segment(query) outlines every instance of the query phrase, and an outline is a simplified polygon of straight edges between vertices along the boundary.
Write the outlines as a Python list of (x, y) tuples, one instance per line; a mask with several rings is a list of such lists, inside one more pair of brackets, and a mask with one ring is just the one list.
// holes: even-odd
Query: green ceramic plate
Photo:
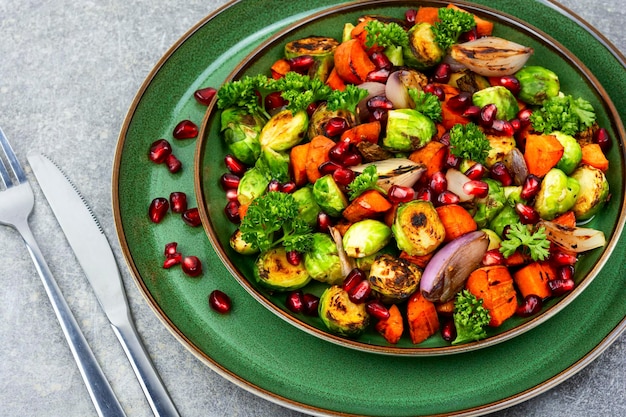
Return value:
[[(576, 300), (546, 323), (504, 343), (476, 351), (443, 357), (395, 357), (356, 351), (321, 340), (287, 324), (249, 295), (224, 267), (201, 228), (187, 228), (177, 216), (170, 215), (159, 226), (149, 223), (146, 213), (151, 199), (177, 191), (187, 192), (193, 205), (195, 141), (173, 142), (175, 154), (184, 162), (183, 172), (173, 175), (161, 166), (154, 166), (145, 156), (150, 143), (161, 137), (171, 139), (172, 128), (183, 118), (201, 123), (206, 109), (193, 101), (193, 92), (203, 86), (218, 86), (256, 46), (284, 27), (338, 2), (293, 0), (289, 2), (275, 1), (246, 1), (233, 3), (196, 25), (161, 59), (138, 93), (124, 123), (116, 153), (113, 182), (114, 213), (119, 240), (138, 287), (163, 323), (186, 347), (211, 368), (243, 388), (282, 405), (318, 415), (358, 415), (387, 416), (481, 414), (515, 404), (540, 393), (565, 380), (594, 359), (626, 329), (625, 275), (622, 263), (626, 250), (623, 236), (601, 272)], [(625, 90), (624, 58), (600, 36), (549, 2), (499, 0), (497, 8), (541, 28), (575, 52), (607, 89), (623, 120), (626, 116), (626, 97), (617, 93)], [(178, 241), (181, 252), (198, 255), (204, 261), (205, 273), (200, 279), (187, 278), (177, 269), (161, 269), (163, 246), (170, 241)], [(206, 296), (217, 287), (233, 298), (233, 311), (223, 317), (209, 309)], [(232, 39), (223, 35), (224, 27), (233, 35)]]
[[(563, 297), (550, 299), (545, 305), (541, 313), (528, 320), (515, 316), (497, 328), (489, 330), (487, 338), (477, 342), (452, 346), (437, 333), (419, 345), (413, 345), (407, 333), (398, 344), (390, 345), (371, 325), (365, 333), (353, 340), (331, 334), (319, 318), (292, 313), (285, 307), (285, 293), (269, 291), (257, 283), (253, 275), (255, 256), (242, 256), (230, 248), (228, 241), (236, 227), (227, 221), (223, 211), (226, 200), (218, 178), (225, 171), (223, 157), (229, 152), (220, 136), (220, 113), (215, 106), (210, 106), (199, 139), (197, 158), (198, 183), (196, 190), (203, 220), (215, 249), (236, 278), (256, 299), (279, 316), (301, 329), (330, 342), (361, 350), (379, 353), (402, 355), (438, 355), (465, 352), (493, 345), (517, 336), (539, 325), (555, 315), (575, 299), (592, 281), (611, 254), (626, 219), (619, 215), (624, 211), (623, 184), (623, 155), (617, 147), (610, 154), (613, 175), (609, 175), (612, 198), (602, 214), (586, 225), (604, 232), (608, 242), (605, 247), (586, 254), (577, 262), (575, 278), (577, 286), (575, 290)], [(592, 103), (597, 112), (599, 125), (608, 127), (613, 137), (620, 137), (620, 123), (612, 123), (612, 119), (620, 120), (617, 112), (600, 84), (574, 55), (562, 49), (555, 40), (529, 27), (514, 17), (479, 7), (467, 5), (466, 9), (495, 23), (494, 35), (531, 47), (535, 50), (527, 65), (545, 65), (558, 74), (562, 91), (585, 98)], [(372, 14), (402, 18), (410, 3), (395, 1), (357, 3), (327, 9), (284, 30), (254, 51), (231, 75), (234, 80), (246, 75), (267, 74), (272, 63), (283, 57), (285, 44), (312, 34), (340, 39), (345, 22), (356, 22), (361, 15)], [(327, 286), (314, 281), (302, 290), (320, 296)], [(432, 2), (433, 5), (446, 6), (446, 2)]]

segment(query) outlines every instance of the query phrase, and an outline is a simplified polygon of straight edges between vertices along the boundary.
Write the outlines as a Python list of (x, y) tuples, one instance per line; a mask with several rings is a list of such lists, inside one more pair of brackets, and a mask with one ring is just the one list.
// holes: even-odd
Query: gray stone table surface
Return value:
[[(137, 328), (157, 368), (183, 416), (256, 416), (295, 417), (303, 414), (262, 399), (228, 381), (204, 365), (169, 333), (147, 304), (127, 270), (115, 233), (111, 201), (111, 170), (117, 139), (125, 114), (145, 77), (168, 48), (198, 21), (225, 3), (224, 0), (151, 1), (147, 0), (0, 0), (0, 124), (23, 162), (30, 149), (45, 151), (67, 172), (86, 197), (112, 243), (119, 264)], [(84, 417), (96, 414), (33, 265), (17, 233), (2, 226), (0, 236), (0, 416)], [(30, 221), (45, 256), (69, 304), (129, 417), (144, 417), (152, 415), (131, 368), (59, 228), (40, 191), (35, 186), (38, 203)], [(523, 403), (493, 414), (502, 417), (533, 416), (626, 416), (626, 336), (622, 335), (595, 361), (562, 384)], [(591, 23), (622, 51), (626, 53), (626, 16), (624, 0), (563, 0), (563, 4)]]

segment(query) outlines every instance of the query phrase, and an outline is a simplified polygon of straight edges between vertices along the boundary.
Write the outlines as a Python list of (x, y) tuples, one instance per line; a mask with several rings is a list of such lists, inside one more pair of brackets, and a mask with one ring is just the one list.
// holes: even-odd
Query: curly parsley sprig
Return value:
[(563, 95), (550, 98), (543, 103), (542, 107), (532, 113), (530, 119), (534, 130), (539, 132), (548, 134), (554, 131), (559, 131), (568, 135), (574, 135), (593, 125), (596, 119), (596, 115), (593, 106), (587, 101), (582, 98), (575, 99), (570, 95)]
[(328, 109), (333, 111), (341, 109), (347, 110), (355, 113), (358, 103), (368, 95), (368, 91), (351, 84), (347, 84), (344, 91), (334, 90), (326, 97)]
[(415, 104), (415, 109), (428, 117), (435, 122), (440, 122), (442, 119), (442, 112), (441, 103), (437, 97), (433, 94), (425, 92), (416, 88), (408, 88), (408, 94)]
[(544, 227), (542, 227), (532, 233), (528, 227), (519, 223), (511, 225), (505, 237), (501, 242), (500, 251), (506, 259), (513, 254), (520, 247), (527, 249), (531, 257), (534, 261), (547, 259), (549, 255), (550, 242), (547, 238)]
[(449, 132), (450, 138), (450, 149), (453, 154), (461, 158), (467, 159), (484, 164), (487, 156), (491, 147), (490, 143), (485, 134), (479, 128), (476, 124), (470, 122), (465, 125), (457, 124), (451, 128)]
[(451, 8), (444, 8), (439, 8), (438, 15), (438, 21), (433, 25), (432, 30), (435, 37), (435, 41), (444, 51), (449, 49), (453, 44), (457, 42), (461, 34), (470, 30), (476, 25), (476, 23), (473, 15), (469, 13)]
[(365, 26), (366, 36), (365, 46), (369, 48), (376, 46), (383, 48), (392, 46), (401, 47), (405, 47), (408, 45), (409, 41), (407, 32), (399, 24), (392, 22), (386, 23), (376, 20), (369, 20)]
[(385, 193), (383, 189), (377, 185), (378, 178), (379, 178), (376, 165), (370, 165), (364, 169), (362, 173), (357, 176), (348, 186), (349, 195), (350, 201), (357, 197), (364, 192), (368, 190), (376, 190)]

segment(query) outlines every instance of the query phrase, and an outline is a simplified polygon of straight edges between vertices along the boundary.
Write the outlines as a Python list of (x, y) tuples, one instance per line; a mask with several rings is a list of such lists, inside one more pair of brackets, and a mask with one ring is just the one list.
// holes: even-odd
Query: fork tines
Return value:
[(5, 157), (8, 162), (10, 169), (19, 184), (27, 181), (26, 176), (11, 146), (0, 127), (0, 148), (3, 150), (4, 158), (0, 154), (0, 177), (4, 186), (8, 188), (15, 185), (4, 162)]

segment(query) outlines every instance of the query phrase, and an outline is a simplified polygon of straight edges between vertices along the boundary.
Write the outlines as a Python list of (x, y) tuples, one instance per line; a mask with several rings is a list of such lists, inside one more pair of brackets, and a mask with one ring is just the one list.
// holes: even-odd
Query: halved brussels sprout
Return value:
[(426, 22), (422, 22), (415, 25), (408, 31), (409, 43), (408, 47), (404, 48), (404, 61), (405, 65), (422, 70), (430, 68), (439, 63), (445, 57), (445, 51), (435, 41), (435, 37), (432, 29), (432, 25)]
[(421, 276), (421, 270), (414, 264), (404, 259), (386, 254), (377, 257), (371, 266), (368, 278), (371, 285), (372, 291), (379, 295), (381, 300), (385, 303), (398, 303), (407, 299), (417, 290)]
[(255, 162), (255, 167), (263, 172), (272, 179), (275, 179), (282, 183), (290, 180), (290, 174), (289, 169), (290, 157), (287, 152), (277, 151), (265, 146), (261, 151), (260, 158)]
[(429, 118), (418, 111), (411, 109), (397, 109), (388, 111), (386, 134), (382, 141), (382, 146), (387, 149), (394, 152), (409, 152), (423, 147), (430, 141), (437, 132), (436, 124)]
[(338, 254), (338, 250), (336, 245), (329, 235), (322, 233), (313, 233), (313, 246), (312, 250), (306, 253), (304, 257), (304, 265), (311, 278), (315, 280), (333, 285), (341, 284), (344, 278), (342, 271), (341, 261)]
[(501, 243), (501, 237), (494, 231), (490, 229), (482, 228), (484, 229), (481, 229), (487, 236), (489, 240), (489, 244), (487, 248), (487, 252), (488, 251), (499, 248)]
[(582, 165), (572, 173), (571, 177), (577, 180), (580, 186), (580, 191), (572, 210), (573, 210), (577, 220), (586, 220), (592, 218), (604, 205), (609, 197), (609, 184), (603, 172), (596, 168), (586, 165)]
[(560, 91), (560, 83), (557, 75), (552, 71), (546, 68), (539, 66), (527, 66), (518, 71), (515, 75), (520, 84), (520, 91), (518, 95), (519, 99), (527, 103), (534, 105), (540, 105), (547, 100), (558, 95)]
[(458, 71), (451, 74), (448, 84), (454, 87), (458, 88), (462, 91), (471, 93), (472, 94), (479, 90), (487, 88), (491, 86), (488, 80), (484, 77), (473, 72), (469, 70), (465, 69), (465, 70)]
[(292, 194), (298, 205), (299, 216), (310, 226), (315, 226), (317, 223), (317, 217), (321, 209), (314, 198), (312, 189), (310, 186), (306, 186), (297, 190)]
[(244, 255), (249, 255), (257, 253), (259, 251), (256, 247), (249, 243), (244, 241), (242, 238), (240, 229), (236, 229), (231, 236), (229, 240), (229, 246), (237, 252)]
[(510, 136), (486, 135), (491, 147), (485, 160), (485, 164), (489, 169), (497, 162), (502, 162), (510, 151), (516, 148), (517, 145), (514, 137)]
[(288, 291), (302, 288), (310, 282), (311, 277), (302, 263), (294, 265), (288, 262), (285, 249), (280, 246), (269, 250), (260, 254), (255, 264), (254, 273), (254, 277), (258, 283), (268, 288), (281, 291)]
[(578, 180), (568, 176), (562, 171), (556, 168), (552, 168), (544, 177), (541, 184), (540, 190), (535, 199), (534, 207), (542, 219), (548, 220), (552, 220), (558, 215), (564, 213), (573, 207), (578, 197), (580, 190), (580, 186)]
[(253, 165), (259, 156), (261, 150), (261, 146), (259, 140), (259, 135), (266, 122), (265, 118), (257, 114), (252, 115), (240, 108), (227, 108), (221, 112), (221, 131), (225, 142), (230, 152), (238, 159), (248, 165)]
[(380, 221), (372, 219), (367, 219), (352, 224), (347, 230), (343, 237), (343, 246), (346, 253), (349, 257), (356, 258), (362, 258), (374, 254), (386, 246), (389, 242), (392, 236), (391, 229), (384, 223)]
[(282, 110), (270, 118), (268, 122), (263, 127), (259, 136), (259, 141), (262, 148), (267, 147), (277, 151), (284, 151), (289, 149), (301, 142), (307, 132), (309, 121), (306, 111), (302, 110), (294, 113), (290, 110)]
[(238, 187), (237, 196), (239, 203), (244, 205), (249, 204), (252, 200), (266, 192), (270, 180), (267, 176), (264, 171), (255, 167), (252, 167), (245, 172), (241, 179)]
[(320, 317), (322, 321), (331, 332), (348, 337), (355, 337), (362, 333), (369, 324), (370, 318), (366, 310), (365, 303), (358, 304), (354, 303), (350, 300), (347, 292), (341, 288), (341, 286), (335, 285), (327, 288), (320, 297), (318, 311)]
[(561, 170), (567, 175), (570, 175), (579, 164), (582, 159), (582, 149), (578, 142), (574, 137), (558, 131), (553, 131), (550, 135), (554, 135), (564, 148), (563, 155), (555, 167)]
[(397, 243), (398, 248), (406, 252), (412, 256), (419, 256), (428, 254), (434, 251), (437, 247), (443, 243), (445, 236), (445, 229), (432, 203), (421, 200), (414, 200), (407, 203), (402, 203), (398, 206), (392, 227), (392, 231)]
[(504, 193), (504, 189), (499, 181), (488, 178), (482, 180), (487, 183), (489, 187), (488, 195), (483, 198), (475, 199), (476, 210), (473, 217), (479, 227), (482, 228), (486, 227), (504, 207), (506, 201), (506, 197)]
[(308, 71), (309, 78), (318, 78), (322, 81), (325, 82), (334, 64), (334, 52), (339, 43), (335, 38), (320, 36), (309, 36), (309, 37), (289, 42), (285, 46), (285, 57), (289, 59), (304, 55), (308, 55), (314, 57), (314, 63)]
[(502, 120), (510, 120), (515, 118), (519, 111), (519, 106), (516, 98), (510, 90), (502, 86), (493, 86), (478, 91), (472, 95), (473, 104), (481, 108), (489, 104), (495, 104), (497, 111), (496, 118)]
[(307, 135), (309, 139), (313, 138), (320, 135), (326, 136), (325, 127), (329, 120), (335, 117), (343, 118), (347, 123), (349, 127), (356, 125), (356, 115), (350, 111), (345, 109), (329, 110), (325, 102), (319, 105), (311, 116), (308, 126)]
[(506, 227), (515, 224), (520, 223), (520, 218), (513, 206), (505, 204), (502, 209), (498, 213), (491, 221), (489, 224), (489, 228), (495, 232), (499, 237), (504, 238), (504, 231)]
[(324, 212), (333, 217), (339, 217), (343, 211), (348, 205), (348, 200), (337, 184), (334, 180), (331, 174), (327, 174), (316, 181), (313, 186), (313, 196), (315, 201)]

